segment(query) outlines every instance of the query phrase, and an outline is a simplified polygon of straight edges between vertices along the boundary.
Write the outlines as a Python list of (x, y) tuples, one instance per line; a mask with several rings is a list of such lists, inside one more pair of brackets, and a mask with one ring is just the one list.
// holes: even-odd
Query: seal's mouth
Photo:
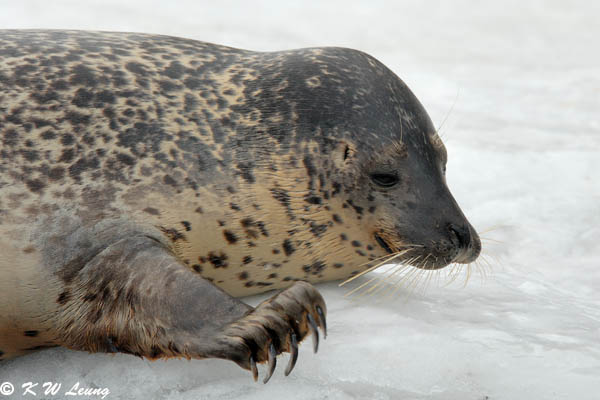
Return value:
[(450, 237), (427, 245), (403, 245), (400, 247), (403, 251), (399, 252), (397, 246), (392, 245), (376, 232), (374, 238), (381, 248), (385, 250), (388, 254), (392, 255), (390, 261), (399, 262), (407, 262), (416, 268), (428, 270), (435, 270), (443, 268), (453, 263), (462, 264), (468, 264), (475, 261), (479, 255), (481, 250), (481, 243), (477, 234), (473, 229), (469, 227), (459, 230), (453, 225), (449, 227)]
[(375, 234), (374, 237), (378, 244), (385, 250), (390, 254), (393, 254), (394, 252), (384, 239), (382, 238), (377, 234)]

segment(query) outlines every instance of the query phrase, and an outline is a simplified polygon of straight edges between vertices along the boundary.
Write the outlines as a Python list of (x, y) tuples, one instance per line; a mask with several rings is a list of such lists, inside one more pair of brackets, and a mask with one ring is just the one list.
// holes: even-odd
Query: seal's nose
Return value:
[(461, 226), (454, 224), (449, 224), (448, 228), (451, 234), (452, 240), (461, 250), (467, 250), (471, 244), (471, 238), (470, 229), (466, 225)]

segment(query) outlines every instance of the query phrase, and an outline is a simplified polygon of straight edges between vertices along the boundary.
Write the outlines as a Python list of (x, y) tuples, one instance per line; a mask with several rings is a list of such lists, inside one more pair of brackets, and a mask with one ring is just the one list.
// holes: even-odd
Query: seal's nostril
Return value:
[(453, 224), (449, 224), (448, 228), (451, 233), (457, 241), (460, 248), (466, 249), (470, 246), (471, 242), (471, 237), (469, 228), (466, 226), (460, 226)]

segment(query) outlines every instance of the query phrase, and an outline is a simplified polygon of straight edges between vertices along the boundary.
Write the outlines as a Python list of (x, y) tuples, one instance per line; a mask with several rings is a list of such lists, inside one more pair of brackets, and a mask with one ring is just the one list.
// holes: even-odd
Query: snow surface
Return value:
[[(476, 271), (464, 287), (465, 272), (451, 285), (431, 283), (426, 290), (405, 283), (390, 299), (382, 296), (343, 297), (349, 290), (334, 283), (319, 285), (329, 308), (329, 336), (315, 357), (306, 343), (301, 348), (298, 364), (291, 376), (284, 378), (281, 365), (267, 385), (253, 383), (249, 374), (232, 363), (220, 360), (147, 362), (127, 355), (92, 355), (60, 349), (47, 350), (0, 365), (0, 382), (9, 381), (18, 386), (28, 381), (110, 388), (109, 399), (479, 399), (600, 399), (600, 181), (598, 177), (600, 149), (600, 3), (592, 1), (488, 1), (304, 2), (258, 1), (236, 2), (156, 2), (103, 0), (81, 1), (0, 1), (0, 26), (19, 28), (72, 28), (153, 32), (187, 37), (255, 50), (272, 50), (334, 44), (364, 50), (384, 62), (413, 89), (437, 125), (446, 119), (441, 131), (449, 152), (448, 179), (451, 190), (474, 226), (484, 233), (484, 254), (489, 262), (485, 280)], [(254, 305), (266, 295), (247, 300)], [(361, 285), (377, 274), (356, 281)], [(280, 357), (280, 365), (287, 363), (287, 355)]]

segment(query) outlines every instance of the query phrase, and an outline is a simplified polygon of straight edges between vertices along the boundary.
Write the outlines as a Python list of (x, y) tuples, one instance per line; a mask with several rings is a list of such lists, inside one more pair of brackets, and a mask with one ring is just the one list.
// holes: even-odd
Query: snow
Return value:
[[(270, 50), (325, 45), (353, 47), (369, 52), (394, 70), (413, 90), (438, 126), (449, 151), (448, 179), (450, 188), (473, 224), (484, 234), (485, 277), (476, 268), (466, 286), (464, 270), (451, 285), (444, 276), (424, 287), (425, 275), (415, 285), (405, 284), (392, 296), (343, 296), (351, 289), (332, 283), (318, 285), (328, 304), (329, 335), (316, 356), (306, 344), (302, 345), (296, 370), (286, 379), (282, 372), (288, 355), (280, 357), (280, 367), (267, 385), (253, 383), (250, 375), (232, 363), (218, 360), (149, 362), (125, 355), (92, 355), (60, 349), (47, 350), (0, 365), (0, 382), (59, 382), (66, 386), (109, 388), (109, 399), (400, 399), (600, 399), (600, 178), (600, 56), (596, 43), (600, 33), (600, 3), (591, 1), (462, 1), (279, 2), (275, 0), (244, 2), (157, 2), (102, 0), (80, 0), (0, 2), (0, 26), (19, 28), (72, 28), (153, 32), (187, 37), (249, 49)], [(355, 287), (381, 275), (370, 274), (349, 284)], [(269, 294), (248, 299), (254, 305)]]

